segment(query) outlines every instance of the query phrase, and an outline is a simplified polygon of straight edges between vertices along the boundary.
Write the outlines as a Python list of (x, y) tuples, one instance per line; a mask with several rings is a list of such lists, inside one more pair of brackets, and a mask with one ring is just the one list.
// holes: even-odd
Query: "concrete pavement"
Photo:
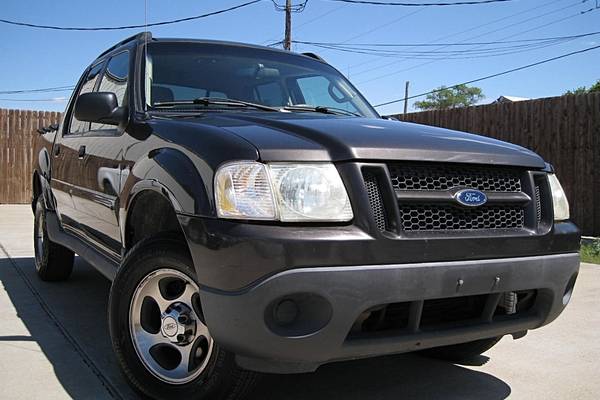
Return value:
[[(256, 399), (486, 399), (600, 399), (600, 266), (583, 264), (571, 304), (557, 321), (516, 341), (506, 338), (472, 365), (457, 365), (410, 354), (334, 364), (321, 367), (315, 374), (266, 376), (254, 392)], [(70, 281), (58, 283), (46, 283), (37, 279), (33, 262), (31, 209), (27, 206), (0, 205), (0, 372), (0, 399), (61, 399), (68, 398), (85, 399), (136, 398), (120, 374), (110, 347), (106, 317), (106, 307), (110, 283), (83, 261), (78, 258)]]

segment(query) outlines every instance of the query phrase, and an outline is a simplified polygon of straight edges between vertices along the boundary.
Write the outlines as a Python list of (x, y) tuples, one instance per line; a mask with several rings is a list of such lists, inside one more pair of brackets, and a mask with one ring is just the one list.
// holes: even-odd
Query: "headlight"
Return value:
[(567, 198), (563, 189), (559, 181), (554, 174), (548, 174), (548, 178), (552, 194), (554, 214), (554, 220), (558, 221), (567, 220), (570, 218), (569, 208), (569, 204)]
[(342, 181), (335, 166), (327, 163), (321, 164), (269, 164), (271, 177), (281, 221), (348, 221), (352, 219), (353, 215), (349, 199)]
[(218, 216), (223, 218), (280, 220), (285, 222), (298, 221), (351, 221), (353, 215), (349, 199), (342, 181), (334, 165), (329, 163), (275, 163), (267, 165), (256, 162), (238, 162), (225, 165), (218, 170), (215, 176), (215, 195)]
[(215, 194), (217, 213), (220, 218), (231, 218), (265, 220), (272, 220), (276, 218), (276, 209), (266, 168), (264, 164), (253, 162), (237, 162), (224, 165), (217, 172), (215, 176)]

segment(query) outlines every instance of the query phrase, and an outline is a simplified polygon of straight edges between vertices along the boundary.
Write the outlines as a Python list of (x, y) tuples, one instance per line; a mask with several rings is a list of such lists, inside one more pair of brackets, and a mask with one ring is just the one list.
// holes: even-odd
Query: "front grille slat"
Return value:
[(486, 191), (521, 192), (520, 170), (515, 168), (498, 167), (439, 164), (388, 164), (394, 190), (447, 190), (456, 187), (466, 187)]
[(386, 230), (388, 224), (387, 221), (386, 211), (384, 206), (382, 197), (377, 178), (374, 174), (370, 173), (365, 173), (364, 175), (365, 185), (367, 192), (371, 209), (377, 226), (380, 231)]
[(536, 220), (538, 223), (541, 222), (542, 218), (541, 196), (540, 191), (540, 186), (536, 184), (535, 188), (536, 216)]
[(460, 208), (451, 206), (435, 204), (436, 205), (404, 205), (400, 207), (401, 220), (404, 231), (441, 230), (489, 229), (496, 229), (519, 228), (524, 226), (524, 209), (518, 206), (484, 206), (476, 208)]

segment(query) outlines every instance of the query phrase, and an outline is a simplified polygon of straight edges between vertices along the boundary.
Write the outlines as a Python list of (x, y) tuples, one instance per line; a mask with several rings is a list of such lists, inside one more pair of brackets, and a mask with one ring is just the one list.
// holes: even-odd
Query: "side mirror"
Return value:
[(115, 94), (111, 92), (91, 92), (80, 95), (77, 100), (75, 107), (75, 116), (77, 120), (89, 122), (93, 122), (112, 125), (118, 125), (125, 121), (126, 115), (126, 111), (125, 107), (119, 107), (117, 99)]

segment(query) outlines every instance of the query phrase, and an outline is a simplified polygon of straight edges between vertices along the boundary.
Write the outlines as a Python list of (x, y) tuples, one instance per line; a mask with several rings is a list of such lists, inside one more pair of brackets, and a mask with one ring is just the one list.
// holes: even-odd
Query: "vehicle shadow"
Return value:
[[(39, 310), (37, 316), (31, 310), (32, 295), (23, 292), (25, 287), (40, 302), (50, 318), (93, 371), (107, 389), (107, 397), (126, 398), (137, 398), (120, 374), (112, 352), (108, 332), (106, 312), (110, 283), (85, 262), (78, 258), (71, 279), (66, 282), (50, 283), (42, 282), (37, 278), (32, 258), (14, 258), (14, 262), (19, 270), (19, 279), (7, 279), (6, 269), (15, 269), (9, 259), (0, 259), (0, 280), (23, 322), (54, 368), (54, 373), (70, 396), (77, 399), (93, 397), (77, 381), (77, 372), (65, 363), (63, 353), (58, 351), (46, 328), (39, 323)], [(251, 398), (260, 400), (275, 399), (346, 399), (474, 399), (495, 400), (507, 398), (512, 391), (507, 383), (489, 374), (453, 364), (430, 359), (413, 354), (407, 354), (325, 365), (313, 374), (281, 375), (265, 375), (253, 392)], [(14, 337), (0, 337), (0, 342), (4, 340), (22, 340)], [(479, 362), (485, 362), (486, 358), (482, 357)]]

